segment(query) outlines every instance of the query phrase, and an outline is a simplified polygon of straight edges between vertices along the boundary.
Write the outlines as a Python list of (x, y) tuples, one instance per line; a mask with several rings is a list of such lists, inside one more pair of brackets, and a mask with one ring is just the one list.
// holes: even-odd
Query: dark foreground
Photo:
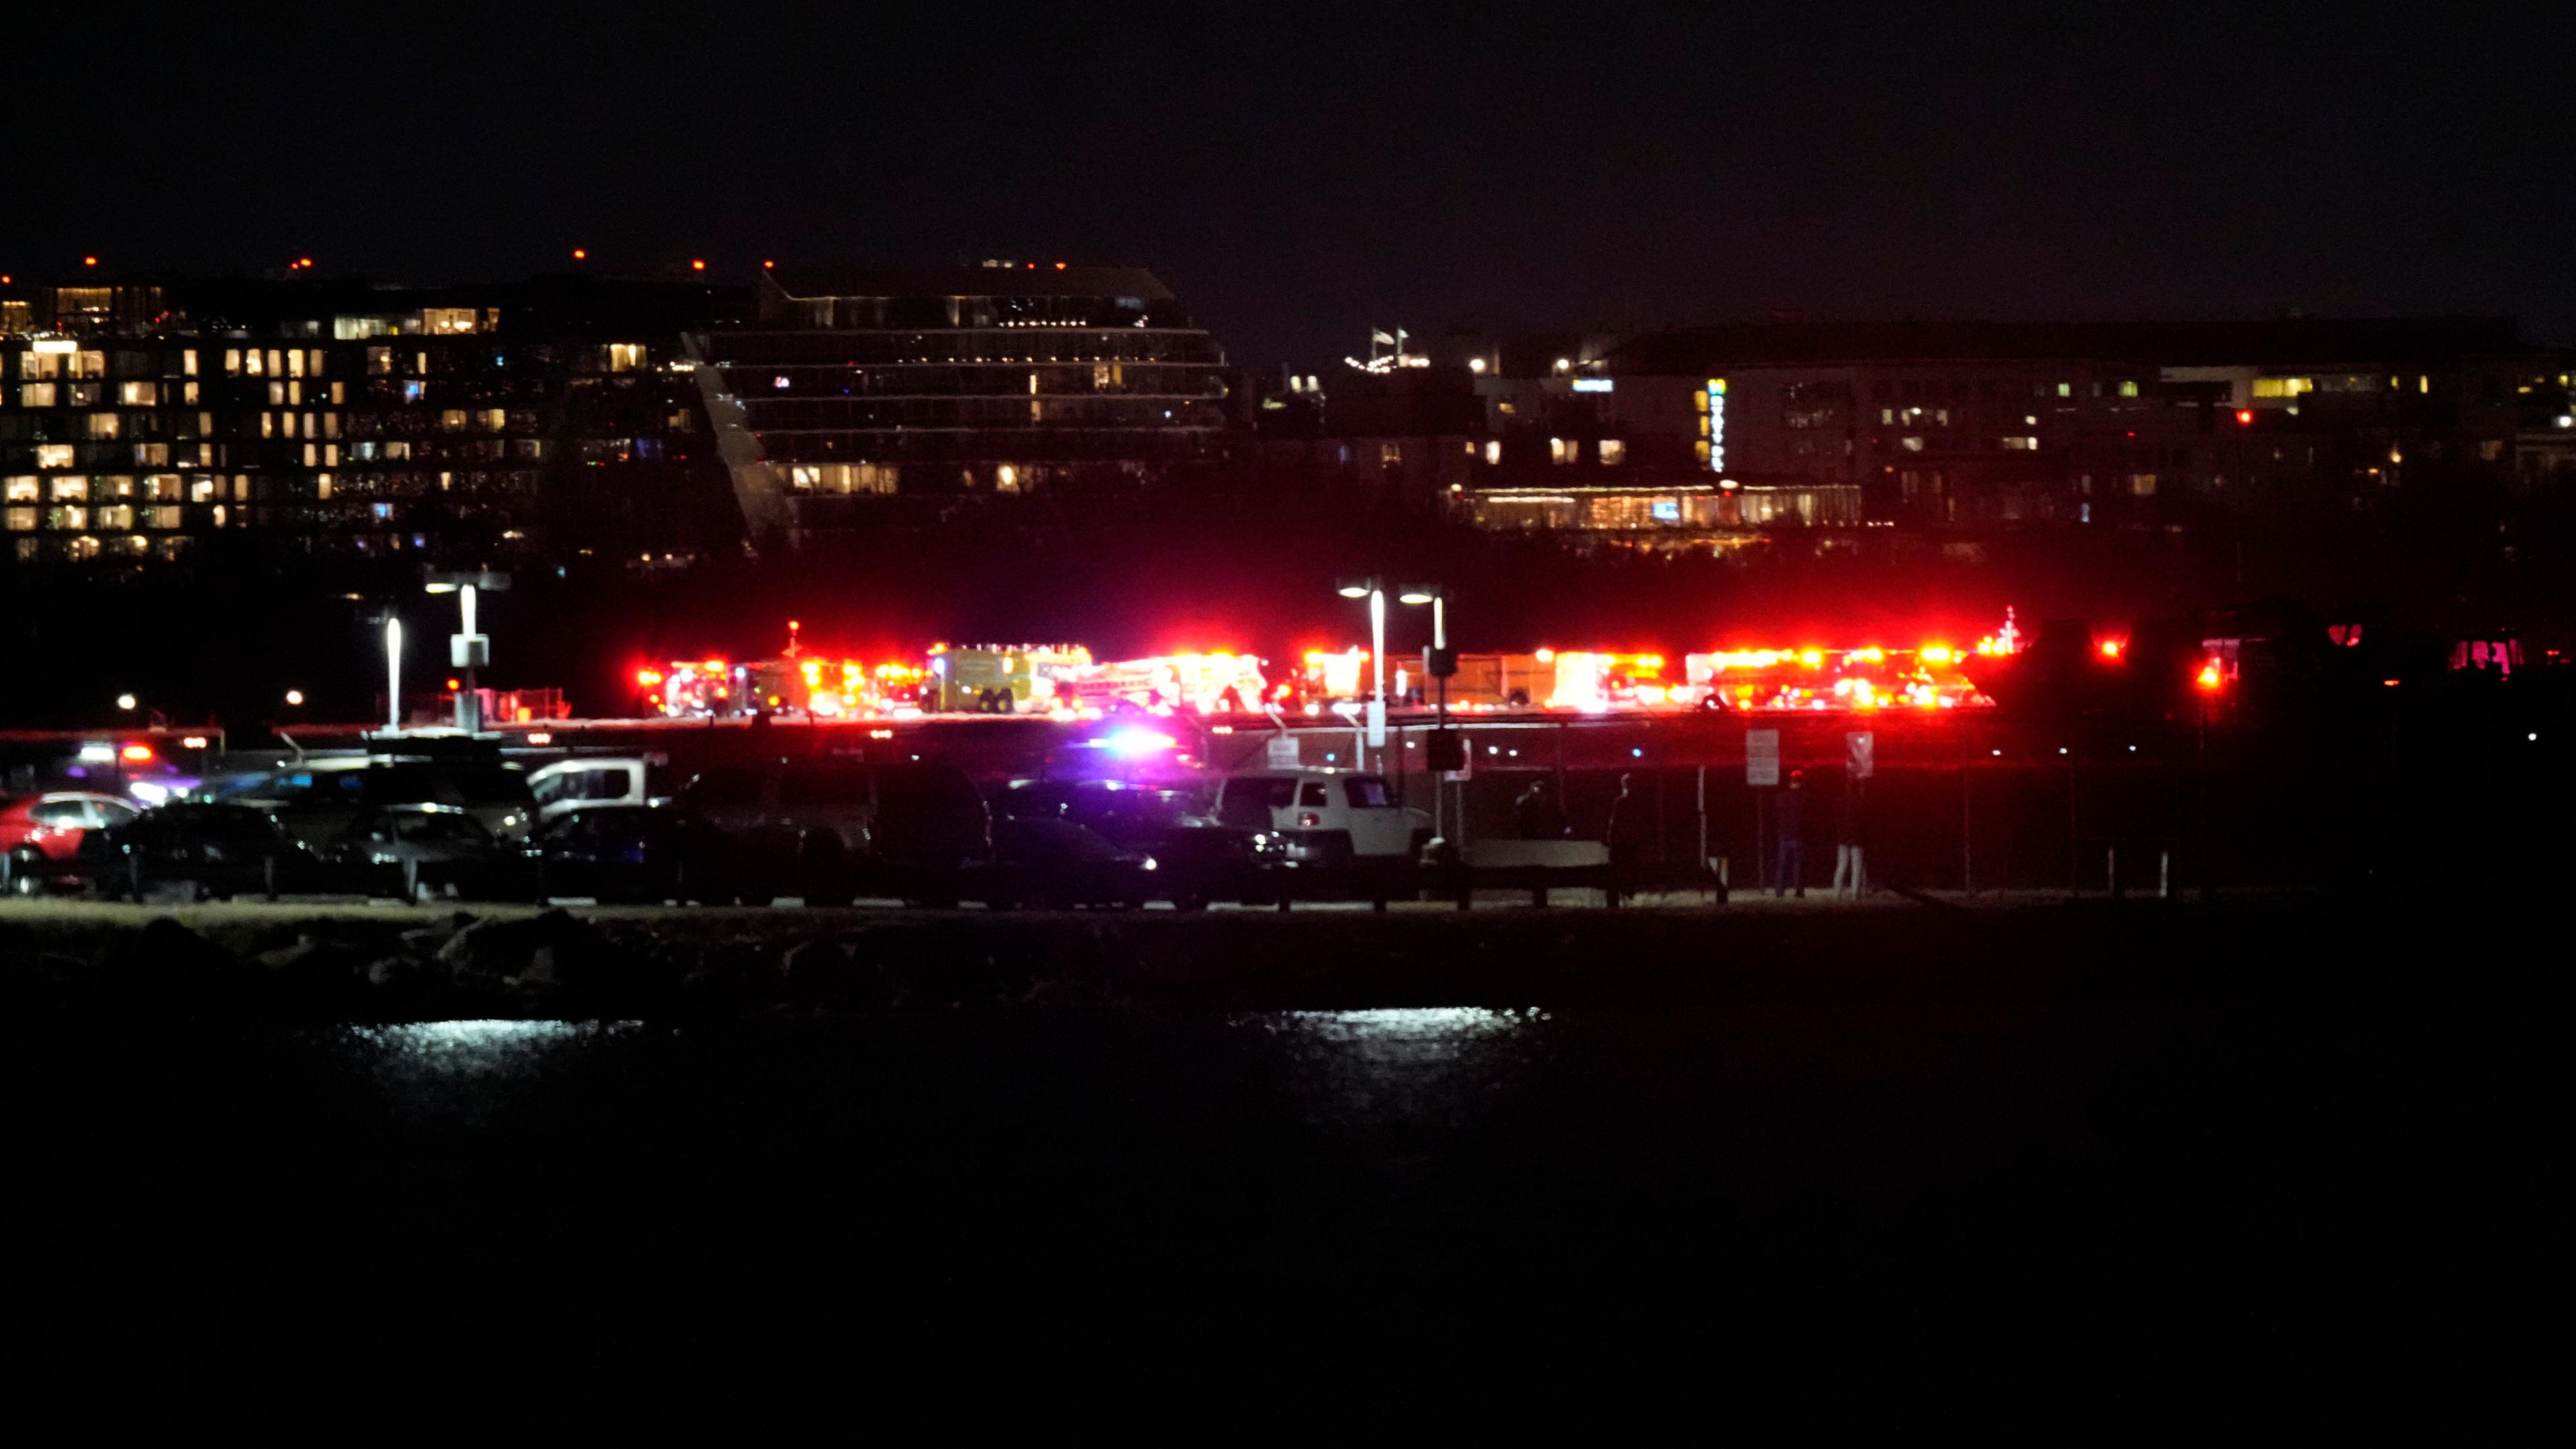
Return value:
[(191, 1013), (103, 1010), (105, 998), (19, 995), (0, 1033), (21, 1244), (12, 1298), (47, 1405), (101, 1427), (158, 1411), (221, 1420), (279, 1401), (319, 1416), (351, 1394), (411, 1424), (473, 1425), (479, 1407), (538, 1393), (603, 1416), (677, 1397), (726, 1402), (732, 1423), (819, 1400), (853, 1427), (890, 1413), (1177, 1403), (1223, 1383), (1264, 1382), (1248, 1399), (1459, 1395), (1490, 1413), (1568, 1400), (1598, 1419), (1753, 1392), (1781, 1364), (1836, 1380), (1840, 1408), (1939, 1363), (1951, 1389), (2003, 1410), (2059, 1389), (2118, 1385), (2080, 1423), (2234, 1400), (2316, 1418), (2417, 1407), (2455, 1425), (2520, 1407), (2553, 1351), (2566, 1015), (2558, 988), (2499, 933), (2338, 901), (2219, 908), (1524, 918), (1517, 923), (1306, 921), (1007, 922), (1007, 946), (955, 963), (956, 921), (932, 961), (891, 924), (837, 941), (834, 968), (881, 984), (807, 993), (764, 963), (643, 1018), (328, 1022), (206, 999)]

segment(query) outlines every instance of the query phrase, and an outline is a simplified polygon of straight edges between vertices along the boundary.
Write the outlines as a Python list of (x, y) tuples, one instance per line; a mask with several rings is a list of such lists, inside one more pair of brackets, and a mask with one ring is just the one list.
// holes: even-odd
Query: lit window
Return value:
[(423, 330), (434, 335), (470, 334), (478, 330), (476, 309), (470, 308), (426, 308), (421, 315)]
[(260, 417), (260, 437), (269, 438), (275, 436), (275, 415), (267, 412), (261, 412)]
[(112, 412), (98, 412), (85, 415), (86, 436), (95, 439), (114, 439), (121, 435), (121, 416)]
[(56, 530), (78, 530), (88, 527), (88, 509), (78, 506), (59, 506), (47, 510), (47, 527)]
[(4, 485), (0, 485), (0, 492), (4, 492), (6, 500), (11, 503), (32, 502), (39, 498), (39, 480), (33, 475), (15, 475), (7, 478)]
[(1380, 464), (1386, 467), (1399, 467), (1403, 461), (1403, 449), (1400, 442), (1388, 441), (1380, 445)]
[(644, 344), (628, 343), (611, 343), (606, 346), (607, 370), (611, 372), (626, 372), (641, 369), (645, 364), (646, 350)]
[(336, 380), (330, 383), (330, 401), (336, 405), (345, 402), (345, 383)]
[(2153, 473), (2132, 473), (2128, 479), (2130, 491), (2133, 496), (2153, 496), (2157, 490), (2157, 475)]
[(1488, 440), (1485, 444), (1484, 450), (1485, 460), (1488, 465), (1499, 465), (1502, 454), (1502, 443), (1498, 440)]
[(393, 370), (392, 348), (379, 346), (367, 348), (367, 370), (371, 375), (389, 375)]
[(464, 409), (448, 409), (441, 412), (441, 428), (446, 431), (463, 431), (468, 425), (468, 415)]
[(1899, 443), (1905, 451), (1914, 452), (1921, 452), (1924, 448), (1924, 441), (1923, 437), (1910, 435), (1902, 438)]
[(183, 375), (187, 377), (197, 377), (199, 368), (197, 350), (187, 349), (181, 353)]
[(5, 526), (7, 530), (24, 532), (35, 529), (37, 522), (37, 510), (32, 507), (10, 507), (5, 510)]
[(1580, 441), (1560, 438), (1550, 438), (1551, 463), (1560, 465), (1571, 464), (1579, 461), (1580, 449)]
[(220, 484), (216, 478), (201, 475), (193, 478), (189, 481), (188, 502), (201, 504), (211, 502), (217, 497)]
[(287, 374), (291, 377), (299, 379), (305, 375), (305, 353), (300, 349), (287, 349), (284, 356)]
[(2071, 398), (2073, 394), (2073, 387), (2071, 382), (2059, 381), (2055, 386), (2056, 396), (2063, 398)]
[(1624, 463), (1625, 449), (1624, 440), (1606, 438), (1599, 441), (1598, 448), (1599, 462), (1604, 466), (1616, 466)]
[(239, 375), (242, 370), (243, 353), (238, 349), (226, 349), (224, 356), (224, 369), (227, 375)]
[(68, 444), (38, 444), (35, 450), (37, 467), (41, 469), (58, 469), (73, 466), (73, 446)]
[(482, 424), (487, 431), (502, 432), (507, 426), (507, 413), (505, 409), (486, 409), (482, 414)]
[(284, 375), (280, 352), (276, 349), (269, 349), (266, 354), (266, 374), (273, 377)]
[(93, 510), (95, 521), (94, 526), (103, 529), (125, 530), (133, 527), (134, 510), (130, 505), (118, 504), (101, 506)]
[(57, 405), (58, 385), (50, 382), (22, 384), (20, 406), (28, 408), (49, 408)]
[(182, 509), (174, 505), (164, 505), (145, 509), (145, 526), (157, 530), (176, 530), (182, 526)]
[(315, 481), (317, 498), (327, 500), (331, 498), (333, 493), (334, 481), (330, 473), (318, 474)]
[(286, 383), (278, 381), (272, 381), (268, 386), (268, 402), (273, 406), (283, 405), (287, 400)]
[(2133, 398), (2139, 396), (2139, 383), (2134, 380), (2123, 380), (2119, 382), (2117, 391), (2119, 396)]
[(194, 405), (200, 401), (200, 385), (194, 381), (189, 381), (182, 384), (182, 392), (181, 401), (187, 404)]
[(79, 351), (73, 355), (72, 376), (76, 378), (98, 379), (106, 376), (105, 353), (100, 351)]

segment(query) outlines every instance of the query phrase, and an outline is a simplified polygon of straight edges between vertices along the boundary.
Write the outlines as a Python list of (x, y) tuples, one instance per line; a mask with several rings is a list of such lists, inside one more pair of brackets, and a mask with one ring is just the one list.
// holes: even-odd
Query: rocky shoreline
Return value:
[(2055, 1001), (2223, 993), (2482, 992), (2548, 989), (2500, 954), (2463, 953), (2453, 927), (2329, 898), (2292, 896), (2187, 907), (2161, 902), (2042, 902), (1965, 910), (1930, 904), (1855, 910), (1701, 910), (1124, 914), (847, 911), (583, 912), (563, 911), (156, 913), (143, 910), (0, 918), (0, 1007), (19, 1015), (362, 1022), (486, 1018), (665, 1019), (787, 1012), (833, 1015), (1079, 1005), (1279, 1010), (1455, 1005), (1511, 1007), (1705, 1007), (1807, 1001), (1899, 1005), (1911, 1000)]

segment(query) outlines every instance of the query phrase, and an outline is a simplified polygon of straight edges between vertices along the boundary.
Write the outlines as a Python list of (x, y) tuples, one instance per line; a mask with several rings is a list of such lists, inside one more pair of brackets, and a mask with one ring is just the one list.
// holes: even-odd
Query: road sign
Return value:
[(1302, 754), (1299, 740), (1295, 735), (1283, 732), (1272, 736), (1267, 740), (1265, 762), (1269, 769), (1296, 769), (1302, 765)]
[(1749, 729), (1746, 733), (1746, 778), (1748, 786), (1775, 787), (1780, 784), (1780, 735), (1778, 729)]
[(1874, 732), (1846, 732), (1846, 778), (1853, 781), (1865, 780), (1874, 776)]

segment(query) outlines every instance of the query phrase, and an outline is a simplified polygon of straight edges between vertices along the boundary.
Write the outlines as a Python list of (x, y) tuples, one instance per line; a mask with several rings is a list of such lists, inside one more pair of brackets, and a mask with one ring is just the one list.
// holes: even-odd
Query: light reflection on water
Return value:
[(477, 1019), (353, 1027), (347, 1030), (360, 1044), (415, 1058), (422, 1063), (458, 1068), (507, 1065), (524, 1052), (571, 1041), (592, 1040), (637, 1029), (643, 1024), (632, 1021), (604, 1022), (553, 1020)]
[(1437, 1007), (1255, 1013), (1234, 1018), (1233, 1026), (1262, 1031), (1286, 1049), (1309, 1119), (1431, 1124), (1473, 1115), (1486, 1088), (1512, 1073), (1540, 1048), (1547, 1011), (1472, 1007)]

